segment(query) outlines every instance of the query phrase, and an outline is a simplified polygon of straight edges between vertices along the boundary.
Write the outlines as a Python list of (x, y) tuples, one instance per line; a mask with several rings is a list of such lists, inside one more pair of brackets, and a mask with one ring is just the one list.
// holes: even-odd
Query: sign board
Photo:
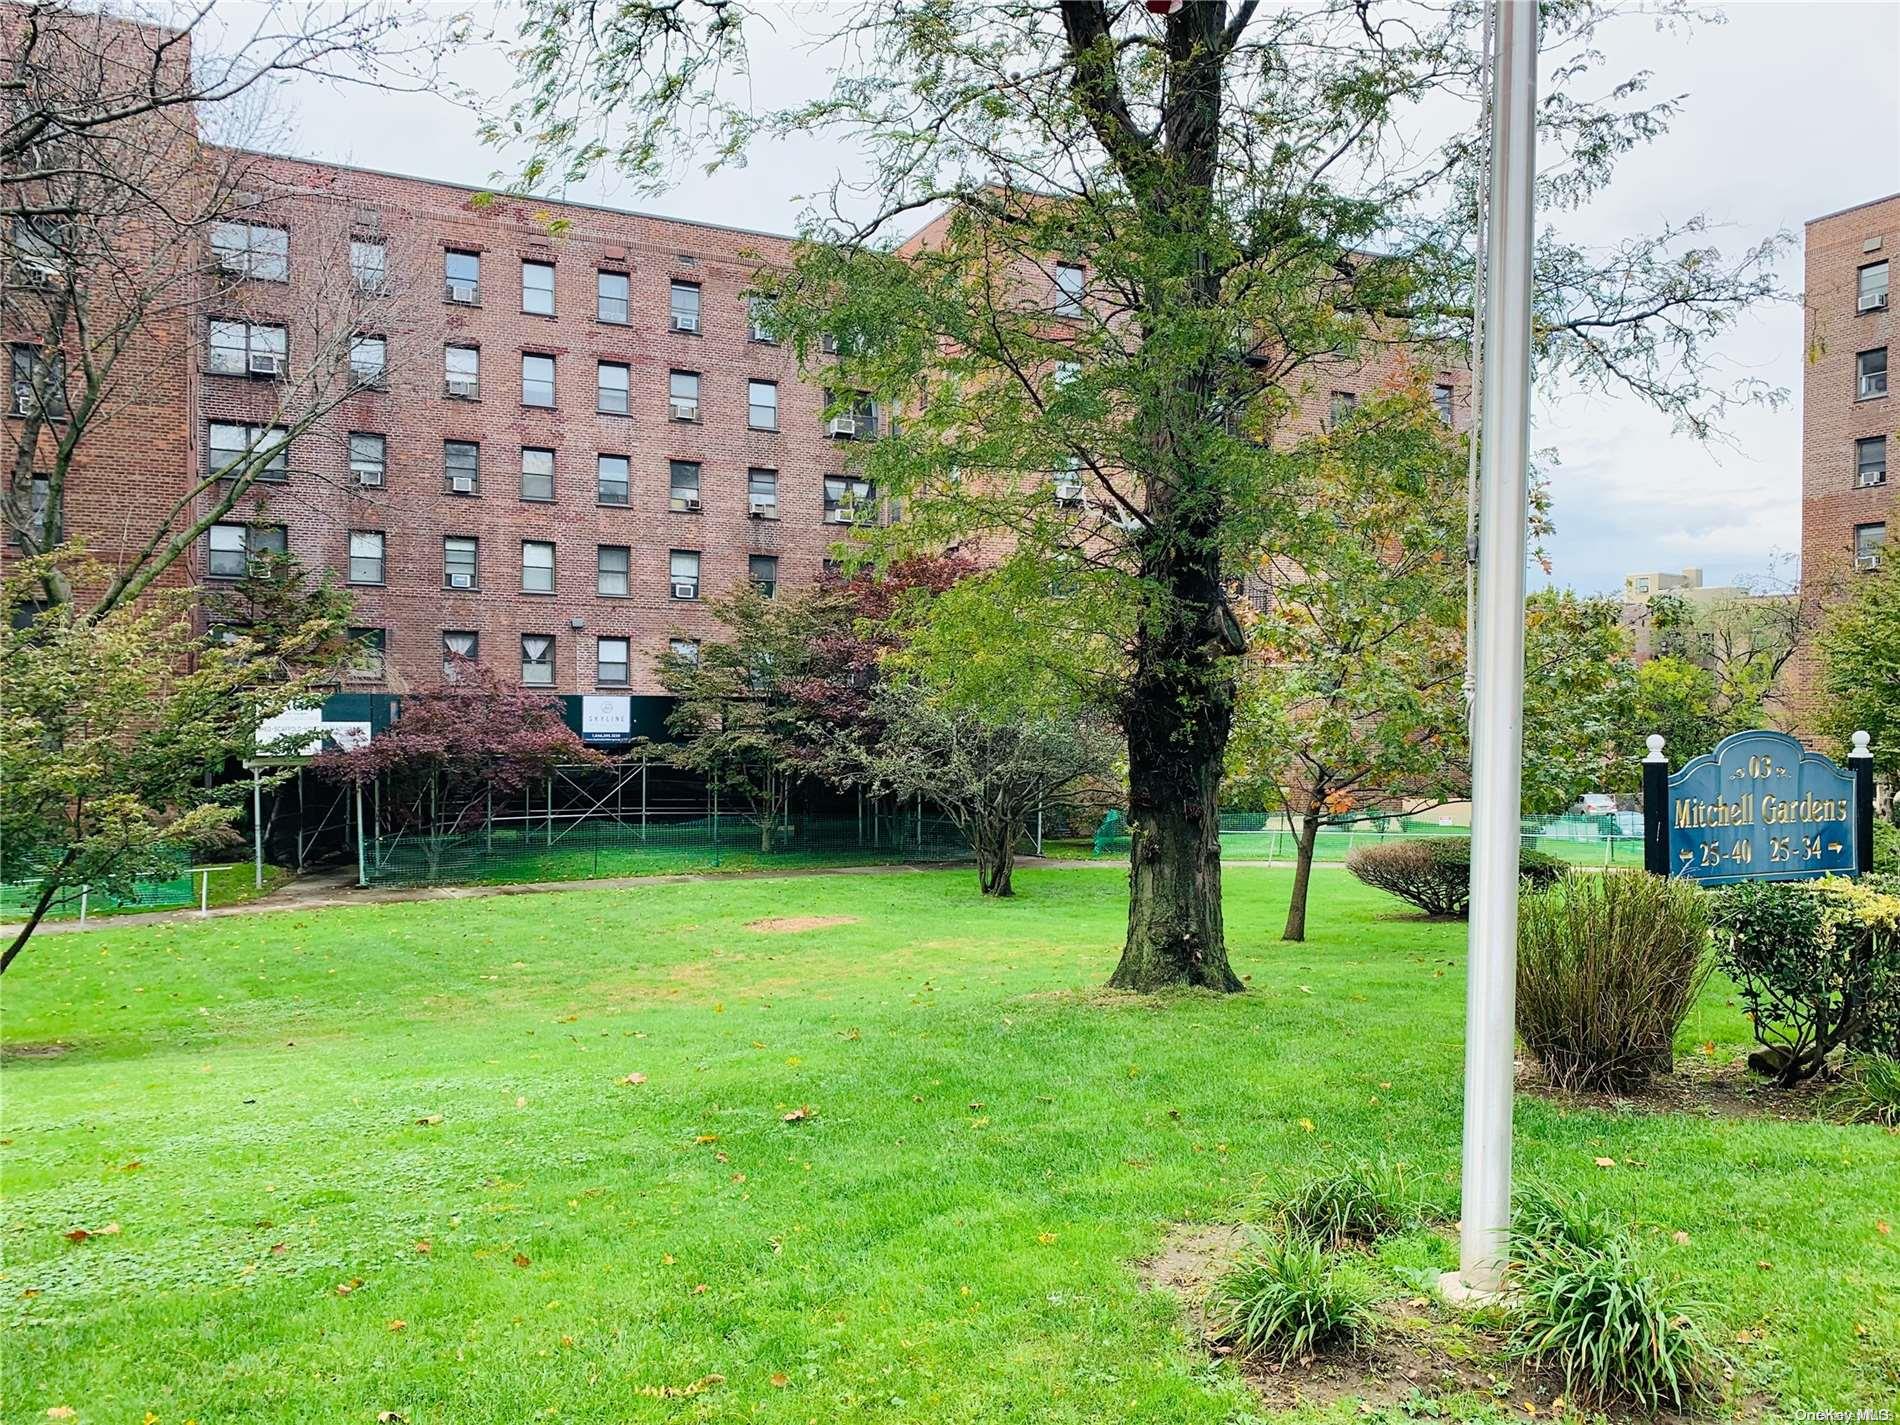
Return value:
[(1755, 879), (1801, 879), (1829, 874), (1854, 875), (1858, 869), (1856, 777), (1824, 755), (1806, 749), (1786, 733), (1758, 730), (1734, 734), (1668, 777), (1664, 810), (1668, 874), (1712, 885)]
[(329, 750), (346, 750), (367, 744), (371, 737), (371, 724), (367, 721), (331, 721), (325, 719), (321, 707), (289, 708), (259, 724), (255, 743), (258, 757), (266, 759), (312, 757)]
[(624, 745), (631, 742), (633, 734), (632, 699), (627, 695), (583, 695), (581, 699), (581, 738), (588, 745)]

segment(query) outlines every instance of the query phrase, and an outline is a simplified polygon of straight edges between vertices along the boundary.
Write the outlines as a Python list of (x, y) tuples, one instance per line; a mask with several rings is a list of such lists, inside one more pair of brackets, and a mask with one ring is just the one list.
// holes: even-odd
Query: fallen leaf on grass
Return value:
[(77, 1227), (63, 1234), (68, 1240), (74, 1243), (82, 1243), (90, 1239), (93, 1235), (89, 1230), (82, 1227)]
[(1314, 1122), (1308, 1118), (1302, 1117), (1297, 1121), (1302, 1130), (1310, 1133), (1316, 1131)]
[(620, 1082), (625, 1085), (636, 1086), (644, 1084), (647, 1080), (647, 1075), (639, 1072), (633, 1072), (626, 1075)]
[(336, 1284), (334, 1288), (335, 1294), (341, 1297), (346, 1297), (362, 1286), (364, 1281), (360, 1278), (353, 1278), (348, 1281)]
[(786, 1388), (790, 1383), (788, 1375), (782, 1372), (773, 1372), (769, 1378), (769, 1383), (776, 1388)]
[(104, 1236), (112, 1236), (119, 1235), (122, 1230), (120, 1224), (115, 1221), (109, 1223), (98, 1231), (97, 1235)]
[(1595, 1165), (1602, 1168), (1612, 1168), (1616, 1166), (1616, 1160), (1611, 1157), (1596, 1157), (1594, 1160)]
[(525, 1269), (531, 1265), (531, 1259), (524, 1254), (517, 1253), (513, 1259), (513, 1264), (518, 1268)]
[(429, 1255), (432, 1251), (432, 1243), (427, 1240), (418, 1240), (415, 1245), (415, 1250), (418, 1254)]
[(806, 1104), (801, 1106), (783, 1115), (782, 1121), (789, 1123), (799, 1122), (809, 1119), (815, 1115), (815, 1110)]
[(1890, 1224), (1885, 1221), (1876, 1221), (1876, 1231), (1882, 1235), (1890, 1235), (1892, 1230)]
[(1672, 1235), (1673, 1241), (1680, 1245), (1687, 1245), (1690, 1241), (1690, 1234), (1682, 1230), (1677, 1230)]
[(1057, 1239), (1057, 1234), (1050, 1232), (1043, 1232), (1038, 1234), (1037, 1241), (1043, 1245), (1048, 1245), (1054, 1243)]
[(724, 1382), (725, 1376), (713, 1372), (684, 1386), (659, 1385), (645, 1385), (638, 1387), (636, 1393), (651, 1398), (680, 1398), (694, 1396)]
[(692, 1289), (692, 1294), (706, 1294), (709, 1290), (709, 1285), (703, 1282), (695, 1285)]
[(392, 1319), (387, 1324), (387, 1330), (393, 1333), (399, 1332), (405, 1329), (407, 1324), (405, 1320), (399, 1319)]
[(47, 1408), (46, 1414), (47, 1418), (57, 1420), (76, 1418), (77, 1412), (75, 1408), (65, 1405), (60, 1405)]
[(376, 1417), (377, 1425), (408, 1425), (408, 1417), (400, 1412), (389, 1410), (378, 1412)]
[(432, 1114), (417, 1118), (416, 1123), (420, 1126), (435, 1126), (443, 1123), (443, 1114)]

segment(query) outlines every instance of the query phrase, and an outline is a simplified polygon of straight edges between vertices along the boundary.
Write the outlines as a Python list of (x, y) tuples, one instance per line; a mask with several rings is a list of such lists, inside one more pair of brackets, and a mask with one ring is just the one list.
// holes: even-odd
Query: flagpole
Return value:
[(1497, 0), (1495, 61), (1492, 69), (1487, 276), (1482, 359), (1482, 431), (1472, 755), (1473, 789), (1460, 1267), (1441, 1281), (1447, 1296), (1467, 1299), (1493, 1297), (1501, 1290), (1508, 1259), (1510, 1221), (1515, 983), (1523, 707), (1524, 616), (1528, 464), (1537, 25), (1536, 0)]

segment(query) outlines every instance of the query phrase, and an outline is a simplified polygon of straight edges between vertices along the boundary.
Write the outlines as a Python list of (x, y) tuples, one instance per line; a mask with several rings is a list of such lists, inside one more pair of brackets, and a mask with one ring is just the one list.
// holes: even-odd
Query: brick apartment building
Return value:
[(1889, 390), (1889, 362), (1896, 332), (1889, 296), (1894, 259), (1900, 256), (1900, 193), (1811, 220), (1805, 231), (1806, 360), (1803, 387), (1802, 498), (1802, 568), (1804, 580), (1831, 589), (1878, 565), (1893, 522), (1894, 496), (1888, 465), (1900, 424)]
[[(204, 159), (245, 174), (240, 218), (213, 229), (203, 267), (215, 293), (150, 341), (151, 381), (75, 474), (66, 533), (100, 547), (247, 447), (281, 428), (288, 386), (341, 369), (347, 384), (186, 560), (190, 579), (207, 586), (241, 577), (253, 552), (284, 549), (350, 590), (366, 655), (344, 682), (349, 692), (398, 693), (439, 683), (450, 653), (474, 658), (506, 679), (561, 694), (657, 694), (660, 655), (717, 632), (704, 600), (749, 582), (769, 591), (809, 588), (854, 521), (884, 517), (876, 492), (852, 473), (854, 454), (888, 419), (871, 403), (827, 420), (828, 395), (754, 319), (746, 294), (760, 268), (789, 262), (790, 238), (581, 204), (492, 196), (473, 186), (203, 146)], [(1392, 347), (1319, 375), (1290, 431), (1314, 430), (1366, 392), (1417, 376), (1410, 352)], [(1466, 373), (1450, 369), (1427, 374), (1447, 421), (1468, 427)], [(1057, 263), (1048, 276), (1058, 290), (1088, 281), (1084, 264)]]

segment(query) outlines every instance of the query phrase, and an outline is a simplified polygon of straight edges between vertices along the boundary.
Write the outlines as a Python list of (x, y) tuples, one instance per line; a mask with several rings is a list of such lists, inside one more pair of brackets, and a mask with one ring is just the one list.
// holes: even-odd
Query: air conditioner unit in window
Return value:
[(696, 334), (699, 330), (699, 318), (695, 315), (671, 313), (671, 329), (676, 332)]
[(854, 415), (844, 414), (832, 418), (828, 426), (828, 434), (835, 438), (855, 438), (858, 433), (858, 424)]
[(275, 354), (267, 353), (251, 353), (247, 360), (247, 371), (250, 376), (275, 378), (283, 373), (283, 359)]
[(470, 281), (447, 280), (445, 284), (445, 297), (448, 302), (463, 305), (476, 305), (479, 298), (479, 283)]
[(450, 377), (446, 381), (446, 389), (449, 397), (472, 400), (478, 398), (479, 384), (478, 379)]
[(458, 494), (473, 494), (476, 487), (475, 477), (463, 475), (451, 477), (449, 483), (451, 492)]
[(36, 261), (23, 260), (14, 264), (14, 278), (18, 285), (30, 288), (54, 288), (60, 286), (61, 274), (57, 267)]
[(1855, 569), (1865, 571), (1877, 570), (1880, 566), (1880, 556), (1876, 554), (1860, 554), (1855, 557)]
[(452, 573), (449, 578), (449, 587), (456, 589), (472, 589), (474, 585), (474, 575), (467, 573)]
[(1857, 472), (1855, 484), (1857, 488), (1871, 488), (1886, 484), (1886, 470), (1872, 469)]
[(825, 523), (850, 524), (855, 522), (855, 512), (851, 507), (843, 506), (825, 511)]
[(777, 518), (778, 506), (776, 500), (762, 497), (751, 497), (749, 513), (751, 517), (756, 519)]
[(685, 422), (695, 422), (699, 420), (699, 406), (695, 403), (688, 403), (674, 402), (672, 408), (672, 415), (675, 420)]
[(1858, 312), (1863, 313), (1871, 311), (1885, 309), (1888, 304), (1888, 294), (1883, 291), (1863, 294), (1859, 296), (1857, 307)]
[(684, 510), (688, 512), (697, 512), (701, 510), (701, 500), (697, 497), (688, 497), (682, 501)]
[(384, 485), (385, 473), (382, 468), (368, 467), (357, 467), (354, 472), (358, 486), (369, 487), (380, 487)]
[(692, 600), (697, 598), (697, 584), (692, 582), (674, 581), (672, 585), (672, 598), (679, 600)]
[(1059, 478), (1054, 481), (1055, 500), (1060, 504), (1068, 505), (1081, 504), (1083, 497), (1083, 485), (1078, 479)]
[(11, 408), (11, 413), (22, 418), (40, 413), (39, 399), (31, 389), (19, 389), (14, 392)]

